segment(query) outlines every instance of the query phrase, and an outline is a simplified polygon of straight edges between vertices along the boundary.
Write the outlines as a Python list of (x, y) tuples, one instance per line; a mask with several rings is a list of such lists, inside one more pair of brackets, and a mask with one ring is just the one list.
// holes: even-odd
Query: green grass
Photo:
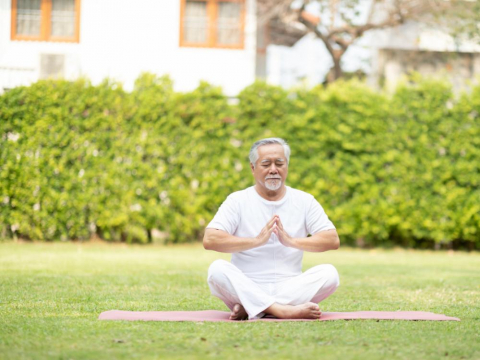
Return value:
[(259, 323), (126, 322), (97, 320), (98, 314), (109, 309), (130, 310), (181, 310), (226, 309), (223, 303), (210, 295), (206, 281), (208, 265), (216, 258), (229, 259), (228, 255), (205, 251), (198, 245), (164, 247), (115, 245), (99, 243), (75, 244), (70, 243), (34, 244), (0, 243), (0, 359), (151, 359), (162, 358), (279, 359), (480, 359), (480, 254), (398, 250), (364, 250), (346, 249), (316, 254), (305, 254), (304, 268), (323, 263), (330, 263), (336, 266), (340, 274), (341, 284), (336, 293), (320, 304), (323, 311), (388, 310), (412, 310), (431, 311), (461, 318), (461, 322), (393, 321), (360, 320), (350, 321)]

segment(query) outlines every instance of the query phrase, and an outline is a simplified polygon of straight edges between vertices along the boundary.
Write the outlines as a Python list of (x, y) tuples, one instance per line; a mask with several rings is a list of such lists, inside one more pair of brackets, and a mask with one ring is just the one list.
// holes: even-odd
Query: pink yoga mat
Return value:
[[(100, 313), (99, 320), (127, 320), (132, 321), (136, 320), (149, 321), (193, 321), (197, 322), (201, 321), (218, 322), (239, 322), (234, 320), (229, 320), (230, 312), (212, 310), (200, 311), (127, 311), (111, 310)], [(415, 311), (398, 311), (394, 312), (382, 311), (359, 311), (355, 312), (323, 312), (320, 321), (333, 320), (374, 319), (387, 320), (415, 320), (460, 321), (460, 319), (455, 317), (449, 317), (442, 314), (437, 314), (429, 312)], [(256, 320), (247, 320), (250, 321), (319, 321), (314, 319), (289, 319), (264, 318)]]

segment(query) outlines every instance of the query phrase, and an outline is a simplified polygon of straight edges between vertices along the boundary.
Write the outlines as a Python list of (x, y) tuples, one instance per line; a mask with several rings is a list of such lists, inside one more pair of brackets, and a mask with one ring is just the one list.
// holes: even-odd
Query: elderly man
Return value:
[(208, 284), (213, 295), (221, 299), (231, 310), (230, 320), (258, 319), (268, 314), (280, 318), (295, 319), (299, 318), (312, 319), (320, 318), (321, 314), (318, 304), (334, 292), (339, 285), (338, 273), (332, 265), (327, 264), (315, 266), (303, 273), (301, 272), (303, 251), (318, 252), (339, 249), (339, 238), (334, 227), (321, 206), (312, 195), (285, 185), (288, 172), (290, 149), (286, 142), (279, 138), (269, 138), (254, 142), (249, 155), (252, 173), (255, 179), (255, 185), (244, 190), (235, 192), (228, 196), (219, 209), (213, 220), (208, 224), (203, 241), (205, 249), (228, 253), (232, 253), (231, 263), (224, 260), (217, 260), (211, 264), (208, 273)]

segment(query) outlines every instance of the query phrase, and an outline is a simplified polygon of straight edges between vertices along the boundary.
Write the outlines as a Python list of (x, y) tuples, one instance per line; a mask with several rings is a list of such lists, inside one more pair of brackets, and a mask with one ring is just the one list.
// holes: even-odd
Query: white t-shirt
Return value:
[[(321, 231), (335, 229), (322, 207), (313, 196), (305, 192), (287, 186), (285, 195), (280, 201), (269, 201), (261, 197), (253, 186), (244, 190), (235, 192), (229, 195), (207, 227), (222, 230), (232, 235), (242, 238), (249, 238), (256, 237), (267, 223), (275, 214), (279, 215), (285, 230), (292, 237), (307, 237)], [(303, 251), (283, 246), (273, 232), (268, 242), (262, 246), (248, 250), (232, 254), (231, 262), (247, 276), (257, 283), (276, 283), (297, 275), (301, 274)]]

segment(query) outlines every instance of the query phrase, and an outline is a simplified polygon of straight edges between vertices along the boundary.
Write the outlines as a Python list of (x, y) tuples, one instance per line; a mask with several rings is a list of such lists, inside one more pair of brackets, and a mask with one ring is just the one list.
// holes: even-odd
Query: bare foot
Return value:
[(318, 304), (310, 302), (304, 304), (294, 306), (290, 305), (283, 305), (275, 303), (265, 310), (265, 313), (273, 315), (278, 318), (285, 319), (318, 319), (322, 316)]
[(248, 314), (246, 312), (244, 308), (241, 304), (235, 304), (232, 311), (231, 312), (230, 316), (230, 320), (245, 320), (248, 318)]

